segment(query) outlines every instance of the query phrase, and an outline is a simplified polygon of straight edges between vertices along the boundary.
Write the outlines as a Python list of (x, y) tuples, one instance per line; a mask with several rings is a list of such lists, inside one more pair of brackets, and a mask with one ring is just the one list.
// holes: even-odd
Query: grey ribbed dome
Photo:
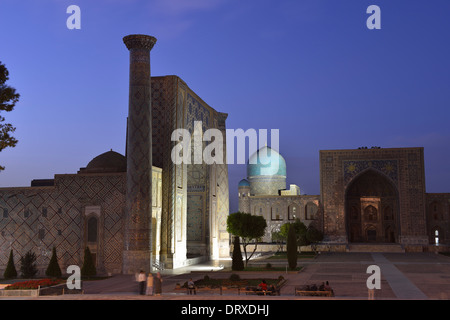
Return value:
[(79, 173), (100, 173), (121, 172), (126, 172), (127, 164), (126, 157), (118, 153), (111, 150), (100, 155), (92, 159), (85, 168), (81, 169)]

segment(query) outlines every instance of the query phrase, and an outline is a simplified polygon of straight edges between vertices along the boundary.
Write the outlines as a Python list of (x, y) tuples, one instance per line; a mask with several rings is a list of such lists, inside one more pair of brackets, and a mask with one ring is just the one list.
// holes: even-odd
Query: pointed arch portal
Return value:
[(347, 230), (349, 242), (390, 243), (394, 243), (398, 242), (399, 230), (399, 221), (398, 214), (399, 210), (398, 199), (398, 192), (396, 187), (389, 178), (382, 173), (375, 170), (369, 169), (353, 179), (346, 189), (346, 216)]

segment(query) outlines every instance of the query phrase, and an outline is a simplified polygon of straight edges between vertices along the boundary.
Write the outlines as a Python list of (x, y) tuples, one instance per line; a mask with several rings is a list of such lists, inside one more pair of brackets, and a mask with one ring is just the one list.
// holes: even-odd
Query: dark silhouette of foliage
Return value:
[[(241, 238), (244, 251), (245, 260), (245, 264), (247, 267), (248, 262), (256, 251), (257, 247), (258, 240), (264, 236), (267, 224), (264, 217), (249, 214), (249, 213), (236, 212), (229, 215), (227, 219), (227, 231), (232, 234)], [(247, 255), (247, 247), (253, 240), (255, 245), (253, 252), (249, 255)]]
[(21, 269), (21, 274), (22, 278), (31, 279), (29, 278), (34, 278), (38, 271), (37, 269), (36, 262), (37, 259), (35, 253), (29, 251), (23, 256), (22, 256), (20, 260), (21, 266), (20, 271)]
[[(9, 112), (13, 110), (15, 105), (18, 101), (20, 96), (15, 89), (5, 84), (8, 79), (9, 81), (9, 73), (5, 65), (0, 62), (0, 113), (3, 112), (1, 111)], [(8, 123), (3, 123), (6, 119), (0, 114), (0, 148), (0, 152), (7, 147), (15, 147), (18, 141), (18, 140), (11, 135), (11, 134), (17, 129)], [(0, 166), (0, 171), (4, 170), (4, 167)]]
[(292, 223), (289, 228), (288, 236), (287, 241), (287, 254), (288, 264), (290, 269), (293, 270), (296, 268), (297, 264), (297, 240), (295, 231), (295, 227)]
[(232, 258), (232, 270), (236, 271), (240, 271), (244, 269), (244, 265), (242, 257), (242, 255), (240, 247), (240, 240), (238, 236), (235, 236), (234, 238), (234, 242)]
[(6, 269), (5, 268), (4, 274), (4, 278), (7, 279), (12, 279), (17, 277), (17, 272), (14, 263), (13, 253), (12, 248), (10, 251), (9, 258)]
[(88, 278), (96, 275), (96, 268), (93, 260), (92, 255), (89, 248), (87, 247), (86, 246), (84, 253), (84, 260), (83, 265), (81, 269), (81, 275)]
[(46, 275), (50, 277), (58, 278), (61, 277), (62, 273), (57, 259), (56, 249), (57, 248), (53, 247), (52, 254), (49, 264), (46, 271)]

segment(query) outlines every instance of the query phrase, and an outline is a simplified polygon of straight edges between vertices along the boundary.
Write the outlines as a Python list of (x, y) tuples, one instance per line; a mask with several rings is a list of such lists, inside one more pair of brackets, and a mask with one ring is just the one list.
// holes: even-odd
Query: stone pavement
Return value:
[[(368, 292), (366, 282), (370, 274), (366, 273), (368, 265), (379, 265), (381, 272), (381, 289), (375, 291), (375, 300), (405, 300), (450, 299), (450, 257), (431, 253), (326, 253), (318, 256), (314, 259), (299, 259), (298, 264), (304, 266), (300, 272), (240, 272), (241, 277), (262, 279), (267, 278), (277, 278), (281, 274), (288, 282), (283, 286), (280, 296), (273, 296), (238, 295), (237, 290), (224, 290), (220, 296), (219, 291), (211, 292), (200, 292), (196, 295), (187, 295), (184, 290), (175, 290), (176, 283), (182, 284), (191, 278), (195, 280), (203, 278), (206, 274), (212, 278), (229, 278), (230, 274), (238, 272), (225, 271), (230, 261), (220, 262), (225, 264), (225, 270), (217, 271), (217, 264), (204, 264), (163, 272), (163, 294), (159, 296), (141, 296), (137, 294), (137, 284), (134, 280), (134, 276), (126, 275), (117, 275), (105, 280), (84, 282), (85, 295), (72, 295), (32, 298), (33, 299), (51, 300), (55, 299), (62, 300), (200, 300), (293, 300), (323, 299), (344, 300), (368, 300)], [(335, 293), (335, 297), (331, 298), (294, 296), (294, 287), (311, 283), (320, 284), (328, 280)], [(273, 266), (285, 265), (286, 261), (269, 260)], [(267, 264), (267, 260), (253, 260), (253, 264)]]

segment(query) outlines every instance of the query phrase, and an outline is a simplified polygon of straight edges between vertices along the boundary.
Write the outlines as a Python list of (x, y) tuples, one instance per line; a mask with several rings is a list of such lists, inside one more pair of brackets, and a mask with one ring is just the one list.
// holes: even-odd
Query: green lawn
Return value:
[[(242, 271), (266, 271), (270, 272), (274, 271), (285, 272), (286, 270), (286, 266), (278, 267), (280, 266), (273, 266), (269, 268), (268, 268), (264, 266), (259, 267), (253, 266), (249, 266), (251, 267), (247, 267)], [(287, 271), (299, 271), (303, 268), (300, 266), (296, 268), (294, 269), (296, 270), (292, 270), (288, 268)]]
[[(317, 255), (313, 252), (302, 252), (297, 254), (298, 259), (304, 259), (313, 258)], [(272, 256), (267, 259), (286, 259), (287, 261), (287, 253), (285, 252), (277, 252)]]

